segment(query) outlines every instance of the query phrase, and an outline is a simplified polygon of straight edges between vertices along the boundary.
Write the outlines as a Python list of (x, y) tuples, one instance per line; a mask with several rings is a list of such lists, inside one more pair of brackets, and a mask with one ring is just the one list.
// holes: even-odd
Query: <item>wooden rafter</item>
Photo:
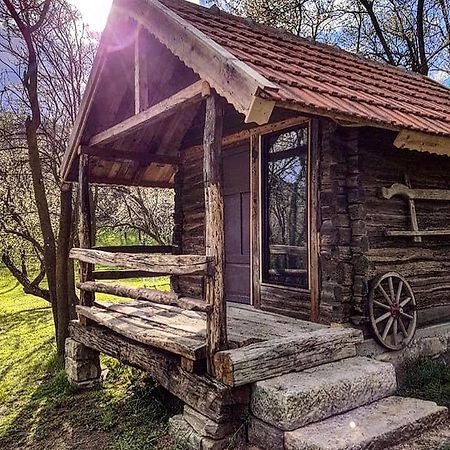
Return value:
[(259, 96), (261, 91), (275, 91), (279, 88), (245, 63), (241, 61), (220, 45), (167, 7), (156, 0), (117, 0), (115, 4), (121, 11), (141, 24), (173, 53), (177, 56), (189, 67), (199, 74), (201, 78), (207, 80), (216, 91), (230, 102), (237, 110), (245, 115), (246, 121), (260, 124), (267, 123), (273, 110), (275, 102), (266, 100)]
[(89, 146), (103, 146), (109, 144), (114, 141), (130, 134), (136, 132), (142, 128), (161, 121), (177, 112), (182, 108), (201, 100), (205, 91), (205, 83), (202, 81), (198, 81), (168, 98), (140, 113), (135, 115), (112, 127), (95, 135), (90, 139)]
[(145, 51), (146, 45), (146, 32), (142, 27), (138, 27), (135, 43), (135, 63), (134, 67), (135, 81), (135, 114), (138, 114), (148, 108), (149, 104), (148, 66), (148, 62)]
[(147, 166), (153, 163), (163, 165), (178, 166), (180, 163), (180, 158), (177, 156), (156, 154), (152, 154), (141, 152), (134, 152), (119, 150), (97, 147), (81, 146), (81, 153), (97, 157), (104, 160), (125, 161), (137, 161), (143, 165)]

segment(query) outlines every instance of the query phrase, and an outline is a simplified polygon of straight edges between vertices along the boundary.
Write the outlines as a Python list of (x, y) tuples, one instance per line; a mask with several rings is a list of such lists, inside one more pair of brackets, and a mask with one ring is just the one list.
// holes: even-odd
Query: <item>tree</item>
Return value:
[[(17, 161), (17, 155), (4, 153), (19, 149), (22, 159), (21, 170), (15, 170), (16, 166), (8, 168), (7, 176), (16, 178), (16, 183), (5, 186), (2, 198), (2, 206), (13, 226), (8, 228), (8, 221), (2, 220), (1, 231), (26, 243), (20, 250), (21, 268), (15, 263), (10, 248), (4, 249), (2, 260), (28, 292), (47, 298), (51, 302), (55, 327), (58, 352), (62, 356), (70, 316), (69, 299), (70, 271), (68, 265), (68, 254), (72, 233), (72, 193), (70, 185), (60, 189), (59, 166), (69, 132), (74, 120), (92, 59), (94, 45), (80, 19), (79, 13), (64, 0), (44, 1), (33, 0), (23, 1), (3, 0), (0, 10), (4, 31), (0, 38), (0, 48), (5, 69), (2, 78), (7, 81), (3, 90), (1, 105), (4, 110), (1, 117), (3, 136), (2, 159)], [(22, 253), (30, 249), (41, 264), (36, 276), (32, 280)], [(25, 214), (34, 208), (39, 232), (37, 236), (30, 224), (33, 214)], [(47, 280), (48, 290), (38, 288), (44, 273)], [(23, 197), (17, 195), (17, 186), (22, 187)], [(27, 192), (27, 182), (31, 182), (32, 190)]]
[(450, 2), (446, 0), (276, 0), (223, 0), (222, 4), (233, 12), (251, 18), (257, 22), (283, 28), (297, 35), (326, 43), (337, 44), (346, 49), (395, 66), (402, 66), (419, 73), (443, 78), (450, 75)]

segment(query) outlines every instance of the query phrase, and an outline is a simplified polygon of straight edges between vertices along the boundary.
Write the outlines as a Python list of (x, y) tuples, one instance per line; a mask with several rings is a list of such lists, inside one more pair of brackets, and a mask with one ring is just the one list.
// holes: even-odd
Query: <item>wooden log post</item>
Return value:
[[(85, 154), (80, 154), (79, 163), (79, 178), (78, 182), (79, 196), (79, 242), (81, 248), (90, 249), (92, 245), (91, 197), (89, 191), (89, 156)], [(80, 275), (80, 283), (82, 283), (93, 280), (93, 272), (94, 266), (90, 263), (79, 261)], [(80, 293), (80, 305), (87, 306), (92, 306), (96, 297), (93, 292), (81, 290)]]
[(206, 276), (206, 301), (210, 308), (207, 318), (207, 357), (208, 371), (213, 377), (215, 373), (213, 359), (215, 353), (228, 348), (227, 334), (226, 307), (224, 293), (224, 208), (222, 188), (221, 153), (223, 122), (223, 105), (221, 99), (216, 93), (212, 92), (206, 99), (206, 112), (203, 145), (204, 151), (205, 225), (206, 223), (205, 240), (206, 255), (214, 258), (215, 267), (213, 273)]

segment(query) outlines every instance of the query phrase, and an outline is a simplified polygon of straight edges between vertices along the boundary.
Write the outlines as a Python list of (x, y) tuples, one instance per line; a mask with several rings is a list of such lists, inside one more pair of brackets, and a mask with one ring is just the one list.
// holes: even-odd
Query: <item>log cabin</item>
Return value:
[[(415, 328), (450, 321), (450, 90), (428, 78), (260, 25), (212, 7), (206, 8), (179, 0), (114, 0), (61, 169), (64, 183), (78, 183), (80, 245), (70, 253), (80, 264), (78, 320), (72, 322), (66, 348), (66, 367), (70, 380), (85, 387), (100, 376), (98, 353), (105, 353), (146, 371), (186, 404), (183, 416), (173, 419), (174, 428), (185, 431), (191, 448), (234, 448), (230, 439), (248, 439), (264, 448), (323, 448), (313, 438), (323, 435), (320, 426), (337, 432), (336, 416), (374, 401), (377, 406), (367, 415), (373, 423), (392, 413), (395, 376), (387, 365), (356, 356), (359, 343), (372, 337), (386, 350), (403, 352), (414, 342)], [(94, 247), (89, 187), (98, 184), (165, 188), (175, 190), (173, 243), (169, 246)], [(320, 414), (311, 405), (303, 411), (280, 411), (282, 399), (271, 391), (270, 383), (307, 386), (309, 382), (282, 378), (291, 376), (306, 377), (309, 369), (325, 392), (330, 370), (337, 378), (343, 360), (355, 373), (345, 386), (368, 383), (372, 369), (382, 378), (381, 385), (348, 403), (349, 393), (329, 393), (334, 408), (320, 404)], [(171, 276), (170, 293), (107, 282), (116, 278)], [(411, 409), (422, 410), (415, 423), (435, 424), (445, 413), (434, 405), (402, 405), (412, 432)], [(97, 291), (127, 298), (127, 303), (110, 303), (95, 301)], [(385, 448), (386, 435), (363, 436), (375, 448)], [(400, 437), (401, 422), (387, 425), (390, 442)], [(251, 420), (247, 431), (241, 427), (251, 403)], [(117, 267), (121, 270), (96, 270), (95, 265)], [(347, 434), (353, 445), (362, 438)]]

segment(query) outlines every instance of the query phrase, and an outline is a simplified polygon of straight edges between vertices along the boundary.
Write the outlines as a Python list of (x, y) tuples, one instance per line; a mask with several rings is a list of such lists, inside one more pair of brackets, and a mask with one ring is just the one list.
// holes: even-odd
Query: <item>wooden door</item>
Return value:
[(225, 251), (225, 297), (227, 301), (250, 304), (250, 178), (249, 143), (245, 145), (231, 149), (224, 149), (223, 154), (223, 181), (224, 203)]

